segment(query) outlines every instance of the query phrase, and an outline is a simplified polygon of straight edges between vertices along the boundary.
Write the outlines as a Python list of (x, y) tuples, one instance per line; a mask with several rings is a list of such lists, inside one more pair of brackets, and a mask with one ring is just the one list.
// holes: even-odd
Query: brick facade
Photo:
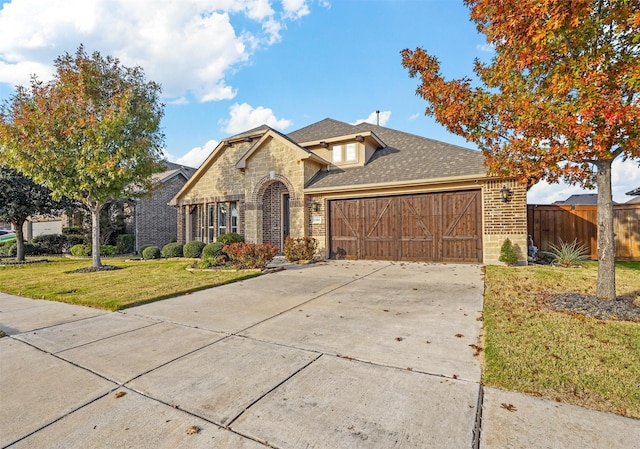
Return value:
[(167, 204), (186, 182), (186, 180), (182, 175), (178, 175), (159, 186), (150, 196), (141, 198), (135, 202), (135, 210), (134, 225), (136, 237), (136, 252), (142, 245), (155, 245), (161, 247), (177, 238), (178, 228), (178, 221), (175, 209)]
[[(500, 249), (504, 241), (509, 238), (514, 246), (521, 262), (526, 264), (527, 258), (527, 221), (526, 188), (522, 183), (514, 180), (491, 180), (484, 183), (483, 188), (483, 243), (485, 264), (499, 263)], [(505, 185), (510, 191), (508, 201), (504, 203), (501, 198), (501, 190)]]

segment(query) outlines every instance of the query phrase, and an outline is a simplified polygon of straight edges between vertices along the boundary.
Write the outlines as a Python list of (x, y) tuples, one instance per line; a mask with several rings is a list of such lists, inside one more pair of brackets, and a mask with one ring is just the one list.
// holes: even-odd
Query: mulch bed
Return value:
[(632, 298), (620, 297), (615, 300), (604, 300), (592, 295), (587, 295), (576, 293), (560, 293), (562, 294), (550, 295), (546, 300), (547, 305), (554, 310), (578, 314), (604, 320), (616, 320), (640, 322), (640, 307), (632, 305), (634, 301)]
[(86, 267), (75, 270), (73, 271), (76, 273), (85, 273), (103, 271), (109, 271), (122, 269), (119, 267), (108, 265), (103, 265), (100, 267)]

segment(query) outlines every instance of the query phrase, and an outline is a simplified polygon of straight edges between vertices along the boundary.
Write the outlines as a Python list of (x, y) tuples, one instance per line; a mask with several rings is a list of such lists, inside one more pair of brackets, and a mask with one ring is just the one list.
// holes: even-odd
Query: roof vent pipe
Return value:
[(378, 110), (376, 110), (376, 117), (377, 115), (376, 121), (376, 125), (379, 126), (379, 119), (380, 111)]

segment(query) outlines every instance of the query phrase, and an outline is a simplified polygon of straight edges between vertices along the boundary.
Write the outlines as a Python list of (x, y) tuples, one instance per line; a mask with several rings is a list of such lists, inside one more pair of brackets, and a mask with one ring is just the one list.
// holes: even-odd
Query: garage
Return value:
[(329, 223), (330, 257), (336, 259), (362, 259), (442, 262), (482, 262), (482, 208), (480, 189), (467, 191), (443, 192), (408, 195), (333, 200), (329, 202)]

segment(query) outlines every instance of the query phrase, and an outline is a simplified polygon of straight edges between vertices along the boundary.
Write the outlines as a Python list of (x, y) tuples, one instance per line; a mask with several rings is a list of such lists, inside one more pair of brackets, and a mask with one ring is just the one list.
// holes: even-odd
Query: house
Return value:
[[(146, 196), (136, 199), (125, 199), (121, 201), (127, 216), (127, 232), (136, 235), (135, 246), (136, 251), (143, 245), (156, 245), (161, 247), (165, 244), (175, 239), (177, 234), (177, 223), (175, 209), (167, 204), (171, 199), (194, 173), (197, 169), (165, 161), (166, 170), (152, 175), (155, 188)], [(61, 234), (63, 227), (74, 226), (82, 226), (89, 216), (81, 210), (77, 213), (71, 216), (64, 214), (48, 217), (44, 216), (32, 217), (24, 224), (24, 236), (29, 241), (34, 237), (47, 234)]]
[(152, 181), (156, 187), (152, 190), (151, 194), (134, 200), (128, 200), (132, 221), (130, 225), (131, 231), (136, 236), (135, 247), (136, 252), (142, 245), (155, 245), (161, 247), (175, 239), (177, 234), (177, 219), (174, 208), (168, 205), (173, 196), (180, 190), (191, 176), (196, 172), (195, 168), (185, 166), (165, 161), (166, 171), (152, 174)]
[(498, 260), (501, 245), (507, 237), (517, 246), (522, 260), (526, 262), (527, 234), (526, 186), (516, 180), (491, 177), (486, 173), (483, 156), (480, 152), (368, 123), (353, 125), (328, 118), (285, 135), (264, 125), (223, 140), (170, 202), (178, 211), (178, 242), (197, 240), (211, 242), (224, 233), (237, 232), (245, 236), (246, 241), (258, 243), (270, 242), (282, 248), (285, 237), (309, 236), (318, 239), (320, 255), (330, 258), (404, 260), (444, 262), (494, 262)]
[(635, 197), (631, 199), (624, 204), (640, 204), (640, 187), (637, 188), (632, 190), (628, 192), (626, 192), (626, 195), (633, 196)]
[(593, 194), (575, 194), (570, 196), (564, 200), (555, 201), (553, 204), (556, 205), (596, 205), (598, 196), (596, 192)]

